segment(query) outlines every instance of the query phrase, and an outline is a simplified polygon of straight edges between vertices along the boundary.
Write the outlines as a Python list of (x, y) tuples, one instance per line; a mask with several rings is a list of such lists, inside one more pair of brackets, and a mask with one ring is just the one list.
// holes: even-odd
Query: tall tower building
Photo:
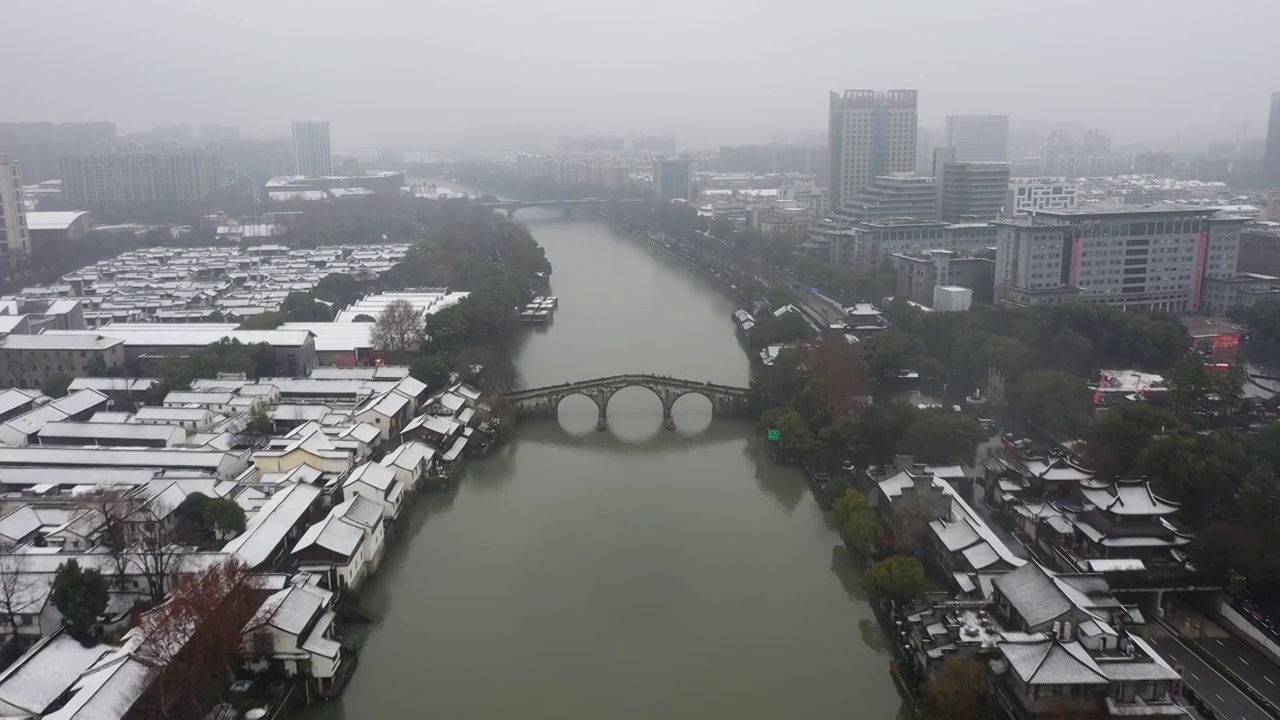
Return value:
[(0, 154), (0, 261), (10, 266), (15, 265), (30, 254), (30, 244), (19, 164), (16, 160), (10, 160), (6, 154)]
[(1280, 187), (1280, 92), (1272, 92), (1271, 103), (1264, 161), (1264, 175), (1265, 183), (1271, 187)]
[(329, 123), (325, 121), (299, 121), (292, 123), (292, 134), (297, 174), (309, 177), (333, 176)]
[(840, 211), (851, 205), (858, 193), (868, 186), (874, 177), (903, 172), (911, 172), (915, 169), (917, 116), (917, 90), (847, 90), (842, 94), (830, 92), (829, 149), (831, 158), (830, 177), (830, 196), (832, 205)]
[(953, 115), (946, 118), (946, 146), (956, 149), (955, 162), (1008, 162), (1009, 130), (1009, 117), (1005, 115)]

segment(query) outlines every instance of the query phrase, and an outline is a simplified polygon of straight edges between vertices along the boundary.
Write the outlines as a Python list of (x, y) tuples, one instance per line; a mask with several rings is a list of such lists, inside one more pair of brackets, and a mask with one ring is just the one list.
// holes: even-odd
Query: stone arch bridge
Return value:
[(506, 213), (509, 219), (513, 218), (518, 210), (525, 208), (544, 208), (559, 209), (566, 214), (570, 214), (575, 210), (588, 210), (595, 211), (614, 205), (638, 204), (648, 202), (644, 199), (634, 199), (630, 198), (616, 199), (587, 198), (571, 200), (545, 200), (541, 201), (531, 200), (509, 200), (490, 202), (473, 202), (474, 207), (494, 210)]
[(507, 393), (506, 398), (518, 416), (554, 416), (561, 401), (570, 395), (582, 395), (594, 401), (599, 411), (599, 426), (603, 429), (607, 420), (607, 408), (613, 395), (624, 388), (641, 387), (651, 390), (661, 400), (664, 422), (669, 426), (673, 425), (672, 414), (674, 405), (679, 398), (689, 394), (701, 395), (710, 401), (714, 415), (724, 417), (748, 415), (748, 388), (687, 380), (659, 375), (643, 374), (626, 374)]

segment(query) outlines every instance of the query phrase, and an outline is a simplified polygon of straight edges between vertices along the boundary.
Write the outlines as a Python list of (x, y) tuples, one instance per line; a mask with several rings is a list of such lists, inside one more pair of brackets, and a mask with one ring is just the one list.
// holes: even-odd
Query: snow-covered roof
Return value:
[(76, 679), (112, 648), (108, 646), (85, 647), (68, 635), (58, 632), (43, 639), (33, 646), (0, 675), (0, 702), (39, 716), (73, 684)]
[(383, 492), (387, 491), (395, 481), (395, 472), (388, 467), (369, 461), (355, 468), (348, 476), (343, 486), (348, 487), (354, 483), (361, 482)]
[(257, 567), (266, 561), (310, 508), (322, 492), (320, 488), (304, 484), (293, 484), (275, 494), (268, 503), (250, 519), (244, 532), (225, 546), (223, 552), (237, 557), (249, 568)]

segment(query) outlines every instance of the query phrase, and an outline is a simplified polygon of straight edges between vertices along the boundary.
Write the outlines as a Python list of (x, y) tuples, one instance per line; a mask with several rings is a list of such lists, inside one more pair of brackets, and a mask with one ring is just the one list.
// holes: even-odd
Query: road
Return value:
[(1194, 651), (1157, 625), (1149, 641), (1173, 666), (1182, 668), (1185, 684), (1196, 692), (1222, 720), (1275, 720), (1229, 681), (1197, 656)]
[(1250, 686), (1274, 704), (1280, 707), (1280, 669), (1240, 640), (1229, 634), (1219, 637), (1205, 637), (1189, 639), (1188, 642), (1193, 642), (1210, 653), (1246, 682)]

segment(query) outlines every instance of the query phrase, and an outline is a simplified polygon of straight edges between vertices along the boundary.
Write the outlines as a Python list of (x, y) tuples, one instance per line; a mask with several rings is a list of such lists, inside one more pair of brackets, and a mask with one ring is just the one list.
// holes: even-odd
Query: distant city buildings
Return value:
[(619, 190), (628, 183), (630, 176), (628, 167), (619, 163), (600, 160), (569, 158), (559, 158), (530, 154), (518, 154), (516, 158), (517, 175), (523, 179), (545, 178), (564, 185), (587, 185), (609, 190)]
[(330, 127), (328, 121), (298, 121), (292, 123), (292, 135), (296, 170), (298, 174), (310, 177), (324, 177), (333, 175), (332, 160), (332, 152), (330, 140)]
[(646, 135), (636, 137), (632, 140), (631, 149), (636, 152), (641, 152), (663, 154), (675, 154), (676, 150), (676, 142), (674, 137), (667, 135), (652, 136)]
[(852, 205), (858, 193), (869, 185), (874, 177), (914, 171), (916, 163), (917, 132), (917, 90), (847, 90), (842, 94), (831, 92), (829, 100), (829, 137), (831, 202), (835, 209), (842, 210)]
[(770, 144), (766, 145), (752, 145), (720, 146), (717, 170), (728, 172), (739, 172), (765, 174), (795, 173), (822, 176), (825, 165), (826, 148), (819, 146), (805, 146), (786, 144)]
[(99, 208), (159, 201), (196, 202), (216, 192), (220, 186), (220, 170), (217, 156), (208, 150), (197, 146), (173, 146), (154, 151), (105, 152), (65, 156), (60, 161), (63, 194), (65, 203), (74, 208)]
[(30, 241), (20, 168), (18, 162), (0, 153), (0, 262), (11, 267), (15, 265), (30, 254)]
[(1229, 300), (1206, 303), (1206, 294), (1224, 295), (1222, 284), (1236, 277), (1240, 232), (1245, 219), (1220, 213), (1217, 208), (1170, 204), (1147, 206), (1097, 206), (1036, 212), (1035, 217), (998, 221), (995, 300), (1020, 305), (1079, 301), (1178, 313), (1226, 310), (1219, 305)]
[(995, 264), (993, 259), (974, 256), (968, 253), (937, 249), (925, 251), (892, 254), (895, 272), (895, 299), (900, 298), (941, 311), (967, 310), (975, 297), (984, 302), (990, 302)]
[(625, 151), (625, 142), (623, 138), (616, 136), (579, 135), (581, 136), (558, 136), (557, 141), (557, 151), (566, 154), (621, 153)]
[(1010, 178), (1008, 190), (1004, 205), (1004, 213), (1008, 216), (1022, 215), (1032, 211), (1045, 210), (1063, 210), (1075, 208), (1078, 203), (1078, 183), (1070, 182), (1064, 178), (1042, 177), (1040, 178)]
[(1264, 162), (1264, 180), (1266, 185), (1273, 188), (1280, 187), (1280, 92), (1272, 92)]
[(59, 158), (65, 155), (85, 153), (105, 148), (117, 140), (115, 124), (107, 122), (80, 123), (24, 122), (0, 123), (0, 153), (7, 153), (10, 158), (21, 163), (25, 180), (31, 184), (58, 178), (60, 174)]
[(199, 139), (203, 141), (223, 142), (224, 141), (239, 141), (241, 135), (239, 127), (233, 126), (227, 126), (214, 123), (203, 123), (199, 125)]
[(954, 115), (946, 117), (946, 146), (955, 149), (955, 162), (1004, 162), (1008, 161), (1009, 135), (1009, 117), (1005, 115)]
[(1009, 164), (1002, 162), (961, 162), (956, 160), (956, 147), (934, 149), (934, 172), (938, 193), (938, 217), (946, 223), (993, 221), (1000, 216), (1008, 192), (1010, 176)]
[(693, 187), (692, 160), (688, 158), (669, 158), (655, 160), (653, 164), (653, 192), (664, 201), (693, 199)]

